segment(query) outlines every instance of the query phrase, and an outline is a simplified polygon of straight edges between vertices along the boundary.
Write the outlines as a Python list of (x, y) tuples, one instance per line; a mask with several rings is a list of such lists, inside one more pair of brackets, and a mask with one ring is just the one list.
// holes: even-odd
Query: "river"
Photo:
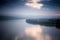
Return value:
[[(37, 28), (40, 27), (41, 30), (42, 30), (42, 34), (41, 35), (43, 34), (43, 35), (47, 35), (47, 37), (50, 37), (50, 39), (48, 38), (48, 39), (46, 39), (46, 40), (60, 40), (59, 36), (60, 37), (60, 29), (58, 29), (54, 27), (42, 26), (42, 25), (33, 25), (33, 24), (28, 24), (28, 23), (26, 23), (26, 19), (20, 19), (20, 20), (7, 20), (7, 21), (0, 21), (1, 24), (1, 34), (5, 34), (3, 36), (5, 36), (3, 38), (5, 37), (5, 39), (9, 40), (7, 38), (9, 38), (11, 36), (11, 37), (15, 38), (14, 40), (18, 40), (15, 37), (18, 36), (22, 37), (24, 34), (25, 31), (24, 31), (26, 27), (30, 27), (31, 28), (31, 27), (37, 27)], [(40, 40), (42, 40), (41, 38)], [(32, 31), (33, 31), (33, 28)], [(42, 37), (42, 36), (39, 36)], [(44, 38), (43, 39), (45, 40)], [(13, 36), (13, 35), (15, 35)], [(37, 29), (38, 30), (38, 29)], [(49, 36), (48, 36), (49, 35)], [(14, 37), (15, 36), (15, 37)], [(10, 39), (11, 40), (11, 39)], [(25, 40), (25, 39), (24, 39)], [(38, 40), (38, 39), (37, 40)]]

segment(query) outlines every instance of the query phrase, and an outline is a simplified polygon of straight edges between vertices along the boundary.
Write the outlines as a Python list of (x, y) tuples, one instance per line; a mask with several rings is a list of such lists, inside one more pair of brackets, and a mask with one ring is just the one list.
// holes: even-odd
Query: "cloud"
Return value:
[(39, 0), (31, 0), (29, 3), (29, 1), (25, 3), (26, 6), (30, 6), (30, 7), (39, 9), (44, 5), (42, 4), (37, 3), (41, 1)]

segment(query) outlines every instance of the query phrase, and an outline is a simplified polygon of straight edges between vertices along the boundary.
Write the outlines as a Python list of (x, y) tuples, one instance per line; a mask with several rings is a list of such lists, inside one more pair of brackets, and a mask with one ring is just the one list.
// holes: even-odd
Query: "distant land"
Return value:
[(9, 20), (14, 20), (21, 19), (25, 19), (20, 17), (19, 17), (7, 16), (0, 16), (0, 21)]
[(26, 21), (27, 23), (36, 25), (37, 24), (50, 27), (55, 27), (60, 29), (60, 26), (57, 25), (60, 24), (60, 19), (27, 19)]

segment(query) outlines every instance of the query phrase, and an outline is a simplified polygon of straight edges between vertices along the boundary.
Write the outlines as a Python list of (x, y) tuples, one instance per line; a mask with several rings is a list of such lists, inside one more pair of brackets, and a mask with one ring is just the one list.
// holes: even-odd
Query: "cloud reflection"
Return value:
[(48, 35), (43, 35), (43, 31), (42, 27), (41, 27), (37, 25), (35, 27), (35, 25), (31, 27), (26, 27), (25, 29), (25, 33), (27, 36), (31, 36), (35, 38), (35, 40), (51, 40), (51, 39), (50, 35), (46, 34)]

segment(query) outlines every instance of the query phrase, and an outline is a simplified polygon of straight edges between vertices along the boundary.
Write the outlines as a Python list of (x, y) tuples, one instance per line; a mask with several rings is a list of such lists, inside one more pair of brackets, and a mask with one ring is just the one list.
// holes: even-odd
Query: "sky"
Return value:
[[(2, 0), (1, 5), (0, 5), (1, 7), (0, 7), (0, 10), (1, 10), (1, 15), (5, 15), (5, 16), (15, 16), (15, 17), (19, 17), (22, 16), (22, 17), (29, 16), (30, 17), (30, 16), (36, 16), (38, 15), (43, 18), (46, 16), (47, 17), (47, 14), (49, 16), (52, 18), (54, 16), (55, 17), (55, 16), (60, 16), (60, 11), (59, 10), (60, 10), (60, 5), (59, 5), (60, 4), (60, 1), (59, 0), (41, 0), (41, 1), (36, 2), (37, 4), (33, 3), (33, 2), (30, 2), (33, 3), (33, 5), (36, 5), (34, 6), (35, 8), (33, 8), (33, 6), (31, 7), (31, 6), (28, 6), (24, 4), (28, 3), (33, 0)], [(38, 8), (39, 5), (41, 6)], [(51, 17), (51, 15), (54, 15)], [(42, 13), (43, 15), (41, 15)], [(44, 17), (41, 16), (44, 16)], [(44, 16), (44, 15), (46, 15)], [(38, 4), (38, 5), (37, 4)], [(37, 5), (37, 6), (36, 6)]]

